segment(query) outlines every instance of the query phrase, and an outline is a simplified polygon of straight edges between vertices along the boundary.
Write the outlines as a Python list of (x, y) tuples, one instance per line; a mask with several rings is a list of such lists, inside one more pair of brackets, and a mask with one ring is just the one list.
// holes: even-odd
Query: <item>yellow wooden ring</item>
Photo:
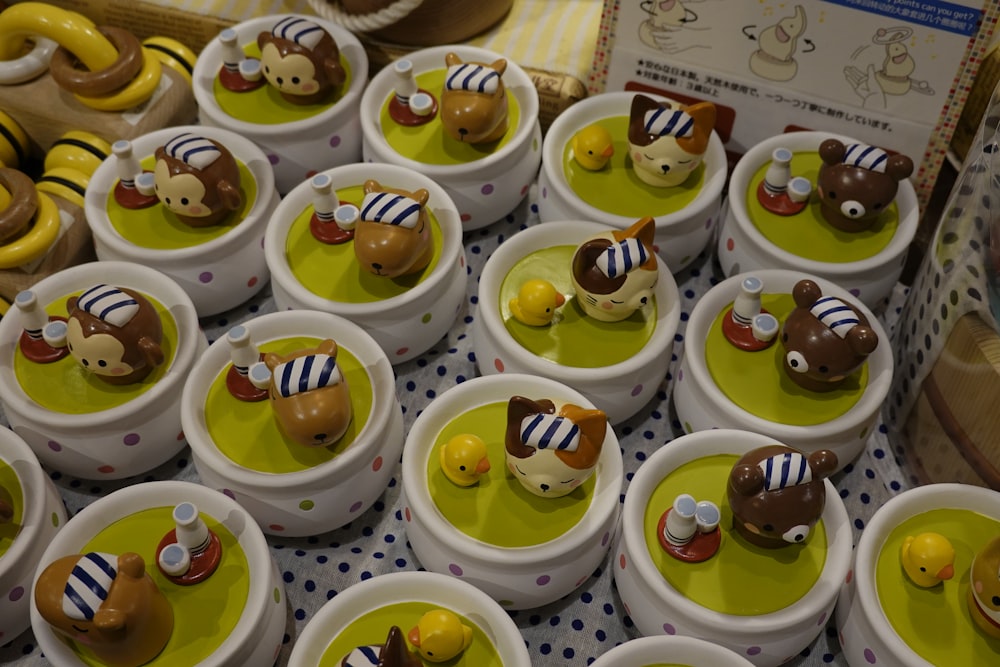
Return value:
[(118, 51), (119, 56), (111, 66), (102, 70), (90, 71), (76, 67), (76, 57), (66, 47), (59, 47), (52, 55), (49, 65), (49, 70), (53, 80), (63, 89), (70, 93), (88, 96), (96, 96), (110, 94), (126, 86), (141, 70), (144, 56), (142, 46), (137, 38), (130, 31), (112, 26), (98, 26), (100, 33), (109, 39)]
[(43, 193), (38, 193), (38, 201), (39, 207), (32, 227), (25, 235), (0, 247), (0, 269), (8, 269), (23, 265), (43, 256), (55, 242), (58, 238), (61, 225), (61, 219), (59, 210), (54, 201), (47, 195)]
[(143, 67), (139, 74), (124, 88), (112, 94), (94, 97), (74, 96), (81, 103), (91, 108), (102, 111), (123, 111), (131, 109), (148, 100), (153, 94), (160, 81), (162, 70), (160, 62), (151, 51), (143, 48)]
[(190, 86), (193, 81), (193, 71), (197, 56), (194, 52), (181, 42), (165, 36), (152, 36), (143, 41), (143, 45), (153, 52), (163, 65), (179, 73)]
[(0, 14), (0, 61), (15, 59), (22, 54), (25, 40), (30, 36), (39, 35), (49, 38), (70, 51), (91, 71), (102, 70), (112, 65), (118, 58), (118, 52), (112, 43), (99, 32), (94, 23), (80, 14), (39, 2), (25, 2), (11, 5)]
[(84, 208), (85, 194), (89, 181), (89, 176), (74, 169), (65, 167), (58, 167), (47, 170), (36, 182), (36, 190), (58, 197), (79, 207)]
[(91, 176), (97, 168), (111, 153), (110, 144), (97, 135), (84, 131), (71, 130), (67, 132), (54, 142), (52, 146), (46, 154), (43, 167), (45, 171), (57, 168), (67, 168), (75, 170), (87, 176)]
[(16, 168), (25, 162), (28, 156), (30, 141), (27, 135), (17, 122), (10, 116), (0, 110), (0, 166), (6, 166), (12, 168)]

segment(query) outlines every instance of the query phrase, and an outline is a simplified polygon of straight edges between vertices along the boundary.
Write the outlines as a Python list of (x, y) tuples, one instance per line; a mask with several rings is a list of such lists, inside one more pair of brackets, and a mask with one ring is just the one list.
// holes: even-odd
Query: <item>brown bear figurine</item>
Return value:
[(447, 53), (445, 60), (448, 67), (444, 87), (441, 96), (441, 121), (447, 134), (457, 141), (472, 144), (481, 144), (496, 141), (503, 137), (508, 128), (508, 102), (502, 77), (507, 67), (506, 59), (499, 59), (490, 64), (470, 62), (464, 62), (456, 53)]
[(797, 307), (788, 316), (782, 328), (781, 339), (785, 351), (784, 366), (787, 375), (798, 385), (808, 390), (822, 392), (834, 389), (861, 366), (878, 345), (878, 338), (865, 316), (855, 307), (835, 297), (824, 297), (819, 286), (811, 280), (805, 279), (795, 284), (792, 295)]
[(34, 589), (34, 603), (39, 612), (55, 631), (89, 648), (101, 662), (112, 667), (138, 667), (155, 658), (169, 641), (173, 628), (173, 611), (168, 601), (145, 570), (145, 564), (141, 556), (135, 553), (125, 553), (119, 556), (93, 552), (63, 557), (49, 564), (39, 576)]
[(872, 227), (882, 213), (894, 201), (898, 188), (898, 183), (910, 176), (914, 167), (912, 160), (902, 154), (891, 155), (877, 147), (860, 144), (847, 145), (836, 139), (829, 139), (822, 142), (819, 152), (824, 164), (819, 169), (817, 187), (823, 217), (832, 226), (846, 232), (864, 231)]
[(278, 21), (270, 31), (263, 31), (258, 35), (257, 42), (261, 52), (261, 67), (263, 75), (286, 101), (300, 105), (323, 103), (334, 89), (346, 81), (346, 72), (340, 61), (339, 48), (332, 36), (319, 25), (302, 17), (288, 16)]
[(368, 180), (363, 185), (365, 196), (360, 209), (360, 220), (355, 228), (354, 249), (358, 263), (364, 270), (379, 276), (394, 278), (419, 272), (429, 265), (433, 255), (430, 220), (426, 205), (430, 194), (424, 189), (413, 191), (384, 187), (375, 180)]
[(825, 486), (823, 480), (838, 468), (837, 455), (830, 450), (820, 450), (808, 455), (784, 445), (774, 444), (755, 449), (742, 456), (730, 472), (727, 488), (727, 498), (733, 513), (733, 527), (747, 541), (760, 547), (775, 548), (804, 542), (822, 514), (825, 504)]

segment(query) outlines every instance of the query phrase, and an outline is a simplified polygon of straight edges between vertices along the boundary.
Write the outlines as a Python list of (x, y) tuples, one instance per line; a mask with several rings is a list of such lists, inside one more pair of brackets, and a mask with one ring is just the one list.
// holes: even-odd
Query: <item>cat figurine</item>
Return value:
[(711, 102), (701, 102), (688, 106), (675, 102), (660, 102), (638, 93), (632, 99), (628, 130), (629, 151), (635, 175), (643, 182), (654, 187), (675, 187), (683, 184), (702, 162), (712, 133), (716, 118), (716, 108)]
[(653, 289), (658, 279), (658, 265), (654, 248), (655, 222), (651, 216), (637, 221), (627, 229), (605, 232), (586, 239), (577, 249), (572, 260), (572, 280), (576, 294), (576, 301), (586, 315), (603, 322), (617, 322), (629, 317), (653, 299)]

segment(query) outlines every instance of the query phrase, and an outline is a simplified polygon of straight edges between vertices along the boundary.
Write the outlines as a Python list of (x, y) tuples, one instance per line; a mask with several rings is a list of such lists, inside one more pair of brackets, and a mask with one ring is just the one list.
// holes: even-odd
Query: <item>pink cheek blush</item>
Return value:
[(115, 367), (110, 370), (110, 374), (113, 375), (117, 376), (124, 375), (126, 371), (124, 368), (120, 367)]
[(204, 209), (202, 207), (198, 206), (194, 206), (190, 208), (190, 213), (195, 216), (200, 215), (204, 213)]
[(317, 83), (311, 82), (303, 85), (302, 88), (303, 92), (310, 93), (315, 91), (318, 87)]
[(613, 309), (614, 305), (610, 301), (606, 301), (601, 303), (601, 307), (606, 310), (609, 310)]
[(643, 158), (641, 153), (637, 152), (633, 154), (633, 161), (637, 163), (643, 162)]

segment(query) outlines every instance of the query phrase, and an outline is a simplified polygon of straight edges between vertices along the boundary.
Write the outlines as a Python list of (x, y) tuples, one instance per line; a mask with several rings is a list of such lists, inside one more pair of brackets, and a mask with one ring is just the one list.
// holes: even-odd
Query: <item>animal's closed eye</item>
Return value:
[(525, 472), (523, 471), (515, 464), (515, 466), (514, 466), (518, 473), (523, 476), (527, 476)]
[(624, 301), (622, 301), (611, 299), (610, 301), (615, 304), (624, 304)]
[(646, 159), (651, 160), (655, 159), (654, 158), (654, 157), (647, 154), (643, 153), (643, 155)]
[(694, 160), (680, 160), (679, 159), (678, 164), (687, 164), (693, 161)]
[(71, 627), (75, 630), (81, 633), (88, 633), (89, 629), (80, 628), (74, 624), (71, 624)]

